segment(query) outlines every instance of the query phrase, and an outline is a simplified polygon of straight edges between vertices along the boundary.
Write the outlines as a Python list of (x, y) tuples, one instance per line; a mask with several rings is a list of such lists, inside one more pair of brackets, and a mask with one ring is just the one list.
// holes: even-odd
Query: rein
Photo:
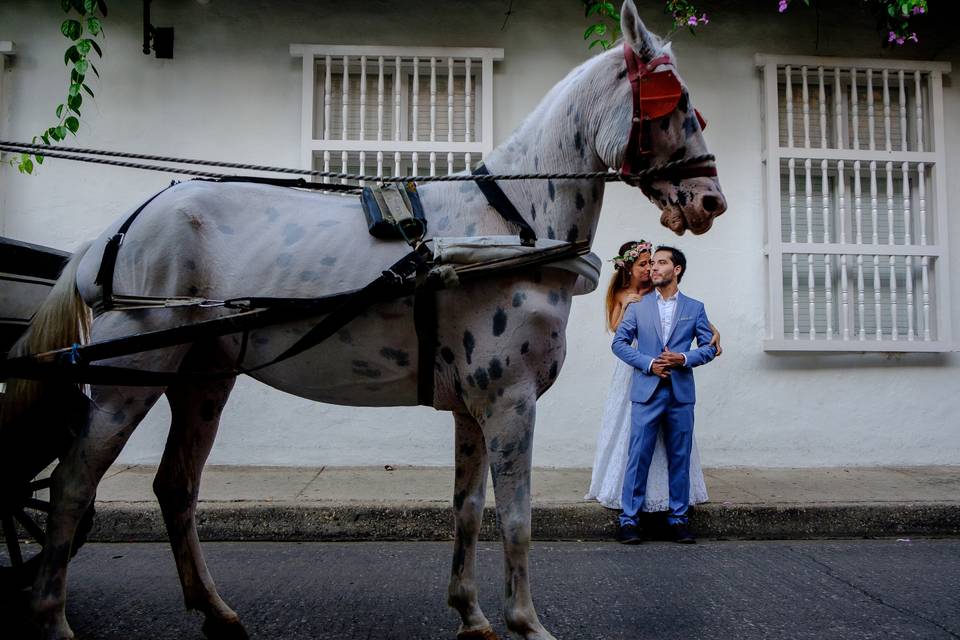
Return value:
[[(712, 153), (684, 158), (645, 169), (589, 172), (494, 174), (474, 175), (470, 174), (406, 176), (377, 176), (248, 164), (179, 158), (84, 148), (57, 148), (47, 145), (0, 140), (0, 151), (34, 154), (59, 159), (171, 173), (220, 180), (240, 180), (239, 176), (183, 168), (144, 164), (106, 159), (119, 158), (254, 171), (288, 174), (343, 181), (365, 181), (385, 183), (424, 182), (469, 182), (511, 180), (581, 180), (601, 179), (607, 182), (621, 181), (633, 185), (642, 180), (650, 180), (665, 172), (669, 172), (677, 168), (715, 161), (716, 157)], [(288, 186), (336, 191), (352, 191), (359, 188), (353, 185), (332, 183), (314, 183), (303, 181), (292, 181)]]

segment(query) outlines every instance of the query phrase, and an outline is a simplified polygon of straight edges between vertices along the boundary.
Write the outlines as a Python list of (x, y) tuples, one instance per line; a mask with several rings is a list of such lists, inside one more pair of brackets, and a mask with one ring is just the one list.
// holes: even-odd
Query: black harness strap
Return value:
[(171, 185), (156, 193), (136, 209), (123, 223), (112, 237), (106, 243), (100, 267), (94, 283), (102, 286), (102, 300), (101, 305), (103, 310), (109, 310), (113, 305), (113, 288), (114, 270), (120, 247), (123, 242), (126, 233), (140, 213), (157, 197), (175, 184), (171, 182)]
[[(531, 246), (535, 245), (537, 237), (535, 232), (496, 183), (491, 180), (477, 180), (476, 184), (492, 207), (505, 219), (519, 228), (519, 234), (522, 245)], [(482, 163), (472, 171), (472, 175), (490, 175), (488, 169)]]

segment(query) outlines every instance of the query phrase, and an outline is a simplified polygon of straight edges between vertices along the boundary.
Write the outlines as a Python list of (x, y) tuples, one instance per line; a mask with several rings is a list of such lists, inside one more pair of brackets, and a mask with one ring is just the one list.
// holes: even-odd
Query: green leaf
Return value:
[(105, 0), (98, 0), (97, 4), (100, 12), (102, 16), (106, 17), (108, 13), (107, 6)]
[(598, 12), (601, 8), (601, 4), (597, 3), (591, 3), (587, 8), (585, 15), (585, 17), (589, 17), (591, 15)]
[(79, 84), (84, 81), (85, 76), (80, 74), (79, 74), (75, 69), (71, 71), (71, 82)]
[(58, 142), (63, 139), (60, 133), (60, 127), (53, 127), (49, 129), (50, 133), (50, 137), (55, 141)]
[(76, 112), (82, 104), (82, 95), (78, 94), (73, 96), (69, 96), (67, 100), (68, 107), (73, 111)]
[(83, 76), (86, 75), (89, 65), (89, 63), (85, 60), (79, 60), (75, 65), (75, 69), (79, 75)]
[(76, 11), (82, 15), (86, 13), (85, 12), (83, 0), (71, 0), (71, 5)]
[(61, 31), (64, 36), (69, 38), (72, 40), (76, 40), (82, 35), (82, 27), (79, 21), (68, 19), (61, 24)]
[(44, 156), (40, 155), (34, 155), (35, 161), (36, 159), (37, 164), (42, 164), (44, 160)]
[(91, 98), (95, 97), (93, 91), (86, 84), (82, 84), (82, 88), (89, 94)]
[(50, 142), (49, 133), (45, 132), (45, 133), (40, 136), (45, 145), (50, 145)]
[(607, 15), (614, 15), (616, 12), (616, 8), (614, 4), (610, 2), (604, 2), (603, 7), (607, 13)]
[(91, 34), (95, 36), (99, 34), (102, 30), (102, 25), (99, 19), (95, 17), (91, 17), (87, 19), (87, 27)]
[(895, 14), (895, 9), (893, 5), (889, 5), (887, 6), (888, 12), (888, 13), (892, 18)]
[(76, 46), (77, 51), (83, 56), (87, 56), (91, 49), (91, 40), (87, 39), (83, 39), (78, 42)]
[(71, 133), (77, 134), (76, 133), (79, 128), (79, 121), (76, 117), (70, 116), (65, 120), (65, 124)]
[(20, 163), (19, 170), (23, 173), (31, 174), (34, 167), (33, 163), (28, 156), (24, 156)]
[(97, 8), (97, 0), (84, 0), (84, 8), (86, 12), (91, 14), (95, 12)]
[(588, 40), (592, 36), (595, 34), (600, 36), (605, 35), (607, 27), (603, 23), (598, 23), (589, 26), (585, 31), (583, 37), (584, 40)]
[(58, 119), (62, 117), (63, 110), (65, 106), (64, 104), (60, 104), (56, 109), (56, 115)]
[(602, 40), (595, 40), (589, 45), (588, 49), (592, 49), (595, 46), (599, 44), (602, 45), (602, 49), (606, 49), (606, 41)]
[(57, 129), (57, 133), (61, 141), (65, 139), (67, 134), (67, 129), (63, 126), (59, 126), (55, 129)]
[(64, 61), (65, 65), (75, 62), (80, 59), (80, 55), (78, 50), (76, 46), (71, 46), (65, 51), (64, 56)]
[(95, 41), (91, 40), (89, 40), (90, 44), (92, 47), (96, 52), (98, 56), (102, 57), (103, 55), (102, 49), (100, 47)]
[(70, 0), (61, 0), (61, 7), (63, 11), (67, 13), (70, 11), (71, 5)]
[(77, 83), (71, 83), (68, 93), (69, 96), (74, 96), (79, 93), (81, 89), (81, 85)]
[(95, 75), (96, 75), (99, 79), (100, 75), (98, 71), (97, 68), (93, 63), (89, 63), (90, 68), (92, 69)]

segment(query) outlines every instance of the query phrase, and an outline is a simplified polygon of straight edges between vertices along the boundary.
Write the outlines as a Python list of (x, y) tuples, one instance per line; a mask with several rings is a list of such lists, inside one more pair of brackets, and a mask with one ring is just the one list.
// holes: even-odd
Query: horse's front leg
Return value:
[(484, 509), (488, 458), (486, 444), (479, 424), (468, 413), (454, 413), (455, 427), (455, 458), (456, 464), (454, 501), (455, 527), (454, 550), (451, 574), (448, 590), (448, 605), (456, 609), (462, 620), (457, 636), (458, 640), (496, 640), (497, 636), (479, 606), (477, 588), (475, 580), (476, 551)]
[(484, 410), (482, 426), (487, 446), (493, 478), (496, 505), (505, 554), (505, 593), (504, 616), (508, 629), (526, 640), (556, 640), (540, 623), (533, 605), (528, 576), (528, 557), (531, 534), (531, 479), (532, 451), (536, 406), (536, 394), (508, 394)]

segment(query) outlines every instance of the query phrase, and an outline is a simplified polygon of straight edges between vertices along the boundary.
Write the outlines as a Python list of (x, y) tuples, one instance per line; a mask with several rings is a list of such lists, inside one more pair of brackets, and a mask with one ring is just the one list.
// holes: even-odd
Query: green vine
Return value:
[[(32, 142), (40, 140), (47, 145), (63, 141), (71, 134), (75, 136), (80, 127), (81, 107), (83, 103), (83, 91), (93, 98), (95, 94), (86, 82), (87, 74), (92, 71), (99, 78), (99, 72), (91, 60), (93, 53), (102, 58), (102, 50), (96, 40), (104, 37), (102, 19), (108, 14), (105, 0), (60, 0), (61, 7), (68, 16), (60, 26), (61, 33), (72, 42), (63, 55), (64, 64), (70, 68), (70, 80), (66, 100), (58, 105), (55, 110), (57, 122), (38, 136), (34, 136)], [(24, 154), (19, 155), (18, 169), (22, 173), (31, 174), (35, 169), (34, 160), (38, 165), (43, 163), (43, 154)]]
[[(890, 46), (900, 46), (910, 42), (917, 43), (919, 39), (913, 27), (916, 20), (926, 15), (928, 8), (928, 0), (861, 0), (877, 17), (877, 27), (883, 38), (884, 44)], [(619, 35), (619, 15), (613, 3), (604, 1), (584, 0), (586, 17), (597, 16), (584, 32), (583, 40), (592, 40), (588, 48), (599, 45), (604, 49), (610, 48)], [(687, 27), (694, 35), (697, 27), (709, 25), (709, 15), (698, 10), (692, 0), (661, 0), (664, 4), (664, 12), (672, 17), (673, 23), (670, 34)], [(770, 0), (780, 13), (784, 13), (795, 0)], [(812, 0), (803, 0), (805, 5), (810, 6)]]

